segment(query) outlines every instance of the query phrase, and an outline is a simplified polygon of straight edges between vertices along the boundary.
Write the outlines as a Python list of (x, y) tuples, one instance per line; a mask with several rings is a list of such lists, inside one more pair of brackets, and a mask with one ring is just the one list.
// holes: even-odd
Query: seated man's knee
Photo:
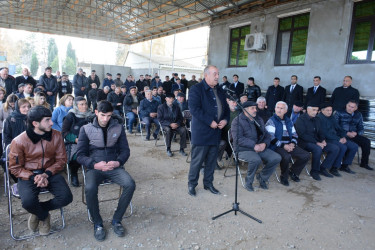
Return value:
[(91, 182), (86, 182), (85, 187), (85, 192), (87, 196), (89, 194), (96, 195), (98, 191), (98, 186), (100, 185), (93, 181)]
[(29, 210), (33, 209), (35, 206), (39, 201), (37, 196), (35, 197), (31, 195), (27, 196), (21, 197), (22, 206), (24, 209)]

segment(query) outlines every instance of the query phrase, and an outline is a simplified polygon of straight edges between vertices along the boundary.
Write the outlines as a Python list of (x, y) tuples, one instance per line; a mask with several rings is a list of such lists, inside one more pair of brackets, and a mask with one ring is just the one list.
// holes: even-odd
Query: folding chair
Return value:
[[(242, 162), (246, 163), (248, 162), (243, 159), (237, 158), (237, 157), (232, 144), (233, 138), (232, 139), (231, 129), (229, 129), (228, 132), (228, 141), (231, 149), (233, 153), (232, 154), (231, 159), (228, 164), (224, 173), (224, 177), (228, 177), (230, 176), (226, 176), (226, 173), (230, 163), (232, 160), (232, 159), (236, 161), (234, 162)], [(239, 163), (237, 166), (240, 179), (242, 185), (245, 189), (245, 185), (243, 179), (242, 174), (239, 167)]]
[(192, 130), (191, 131), (192, 125), (191, 119), (190, 121), (190, 126), (191, 127), (187, 128), (187, 131), (190, 143), (190, 150), (188, 154), (186, 159), (186, 163), (190, 163), (192, 161), (190, 160), (189, 159), (190, 155), (191, 157), (192, 145), (190, 135), (190, 134)]
[(138, 121), (138, 125), (140, 130), (142, 140), (144, 139), (143, 132), (143, 126), (144, 128), (146, 124), (145, 122), (141, 120), (139, 113), (139, 105), (137, 108), (138, 118), (137, 116)]
[(72, 143), (68, 143), (64, 138), (64, 142), (67, 154), (67, 161), (66, 166), (68, 181), (68, 182), (71, 186), (71, 171), (69, 166), (69, 162), (71, 151)]
[[(9, 165), (8, 167), (9, 161), (8, 156), (9, 154), (10, 146), (9, 144), (6, 148), (6, 168), (5, 175), (7, 188), (8, 204), (8, 210), (10, 226), (10, 233), (11, 237), (15, 240), (23, 240), (36, 237), (41, 235), (38, 233), (34, 233), (30, 235), (23, 235), (19, 236), (15, 235), (14, 229), (13, 212), (13, 208), (12, 197), (14, 197), (20, 199), (19, 195), (14, 193), (10, 186)], [(65, 220), (63, 210), (63, 208), (60, 208), (61, 221), (61, 225), (54, 230), (51, 230), (50, 233), (51, 234), (58, 232), (65, 228)], [(42, 194), (46, 194), (50, 192), (48, 190), (44, 190), (39, 193)], [(28, 213), (23, 213), (21, 214), (17, 214), (20, 215), (24, 215)]]
[[(82, 190), (82, 202), (86, 205), (87, 205), (85, 197), (85, 193), (86, 177), (86, 170), (84, 166), (82, 166), (83, 181)], [(104, 202), (111, 201), (119, 199), (121, 195), (122, 188), (120, 185), (119, 192), (119, 196), (115, 198), (110, 198), (102, 200), (99, 202)], [(131, 203), (130, 201), (129, 208), (130, 206), (130, 211), (129, 215), (124, 216), (125, 218), (129, 218), (133, 213), (132, 201)], [(107, 182), (105, 181), (98, 186), (104, 186), (114, 184), (116, 183), (112, 182), (113, 181)], [(93, 221), (88, 208), (87, 207), (88, 220), (93, 223)]]

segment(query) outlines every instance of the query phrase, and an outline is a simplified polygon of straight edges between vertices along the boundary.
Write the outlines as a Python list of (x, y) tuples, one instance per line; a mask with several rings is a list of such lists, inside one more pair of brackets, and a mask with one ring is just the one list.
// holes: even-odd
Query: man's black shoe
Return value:
[(153, 138), (156, 140), (158, 136), (157, 134), (153, 134)]
[(195, 187), (188, 187), (188, 191), (189, 195), (194, 196), (195, 198), (196, 194)]
[(295, 174), (296, 173), (290, 172), (290, 176), (291, 180), (293, 180), (295, 182), (300, 182), (300, 178)]
[(251, 185), (253, 184), (245, 184), (245, 189), (250, 192), (253, 192), (254, 190), (253, 186)]
[(222, 170), (222, 169), (218, 163), (216, 164), (216, 168), (214, 169), (218, 170)]
[(184, 149), (180, 149), (179, 153), (181, 154), (179, 155), (186, 156), (188, 155), (184, 152)]
[(289, 186), (289, 184), (288, 179), (284, 177), (280, 177), (280, 183), (285, 186)]
[(167, 150), (167, 155), (170, 157), (174, 156), (172, 155), (174, 154), (170, 151), (172, 150)]
[(325, 169), (321, 169), (319, 173), (319, 174), (329, 178), (333, 178), (333, 175), (329, 174), (327, 170)]
[(320, 181), (321, 179), (320, 174), (319, 176), (319, 172), (310, 172), (311, 177), (315, 180)]
[(267, 191), (268, 187), (265, 181), (261, 178), (260, 174), (256, 174), (258, 175), (256, 177), (259, 182), (259, 187), (263, 189), (266, 189)]
[(342, 165), (339, 170), (342, 171), (352, 174), (355, 174), (355, 172), (351, 170), (348, 166), (344, 165)]
[(112, 222), (112, 227), (115, 234), (119, 237), (124, 237), (125, 235), (125, 229), (122, 225), (121, 222), (117, 222), (113, 224)]
[(359, 166), (368, 170), (373, 170), (375, 169), (367, 165), (363, 166)]
[(216, 194), (220, 194), (220, 192), (213, 186), (204, 186), (205, 191), (206, 190), (209, 190), (211, 193)]
[(333, 167), (329, 170), (329, 174), (330, 173), (335, 176), (337, 177), (341, 177), (340, 173), (339, 173), (337, 168)]
[(148, 137), (147, 137), (143, 140), (148, 141), (151, 139)]
[(97, 241), (101, 241), (100, 242), (105, 240), (106, 236), (106, 232), (103, 226), (101, 225), (97, 225), (99, 226), (94, 226), (94, 236)]
[(79, 182), (77, 173), (73, 174), (71, 176), (71, 182), (72, 186), (77, 187), (79, 187)]

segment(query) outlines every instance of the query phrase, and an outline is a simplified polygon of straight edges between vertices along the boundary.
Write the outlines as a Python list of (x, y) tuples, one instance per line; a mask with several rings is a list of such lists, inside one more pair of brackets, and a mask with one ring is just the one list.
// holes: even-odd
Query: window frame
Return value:
[[(278, 19), (277, 38), (276, 44), (275, 55), (274, 66), (304, 66), (306, 61), (307, 42), (306, 40), (305, 61), (303, 64), (295, 64), (289, 63), (291, 58), (291, 55), (292, 51), (291, 51), (293, 39), (293, 34), (295, 31), (302, 30), (307, 30), (307, 39), (308, 41), (308, 36), (310, 21), (310, 11), (307, 12), (295, 15), (283, 17)], [(282, 35), (280, 35), (284, 32), (290, 32), (289, 42), (288, 49), (288, 54), (287, 63), (285, 64), (281, 64), (281, 44)], [(305, 15), (308, 14), (309, 16), (309, 22), (307, 26), (300, 27), (296, 28), (294, 28), (294, 22), (296, 17)], [(280, 31), (280, 26), (281, 20), (286, 18), (290, 18), (291, 16), (292, 20), (291, 27), (289, 30)]]
[[(239, 58), (241, 46), (241, 39), (244, 38), (246, 39), (246, 35), (248, 34), (245, 34), (245, 36), (241, 36), (241, 29), (245, 27), (249, 27), (251, 34), (251, 24), (247, 24), (242, 26), (230, 28), (229, 33), (230, 33), (229, 38), (229, 46), (228, 59), (227, 66), (228, 68), (247, 67), (248, 65), (248, 63), (245, 64), (247, 65), (239, 65)], [(231, 59), (231, 55), (232, 45), (236, 40), (237, 42), (237, 48), (236, 61), (236, 65), (231, 65), (230, 63)], [(239, 29), (239, 33), (240, 33), (238, 38), (232, 38), (232, 30), (234, 30), (235, 29)], [(248, 56), (247, 61), (249, 58)], [(246, 53), (249, 54), (249, 52)]]
[[(359, 4), (365, 2), (370, 2), (368, 1), (364, 1), (362, 2), (355, 2), (353, 7), (351, 26), (349, 37), (348, 48), (347, 53), (346, 64), (375, 64), (375, 59), (373, 62), (371, 59), (375, 44), (375, 15), (371, 16), (361, 17), (355, 17), (356, 8), (357, 8)], [(355, 29), (358, 23), (362, 23), (360, 22), (370, 22), (371, 24), (370, 34), (369, 38), (369, 42), (367, 50), (367, 56), (365, 60), (353, 60), (351, 59), (353, 51), (355, 35)]]

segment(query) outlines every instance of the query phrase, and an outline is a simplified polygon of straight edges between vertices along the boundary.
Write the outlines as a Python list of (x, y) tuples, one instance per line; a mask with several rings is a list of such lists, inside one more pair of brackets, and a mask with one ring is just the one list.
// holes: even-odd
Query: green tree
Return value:
[(36, 75), (38, 70), (39, 64), (36, 53), (34, 52), (33, 51), (30, 65), (30, 70), (32, 75), (34, 76)]
[(70, 41), (67, 46), (66, 58), (68, 58), (68, 57), (72, 59), (74, 63), (74, 65), (77, 65), (76, 60), (76, 55), (75, 51), (72, 47), (72, 45)]
[[(57, 59), (58, 57), (58, 49), (54, 38), (50, 38), (48, 41), (48, 54), (47, 63), (50, 67), (51, 66), (56, 57)], [(57, 68), (52, 68), (55, 69)]]
[(51, 66), (53, 70), (58, 70), (59, 68), (59, 60), (57, 55), (50, 65)]
[(72, 58), (68, 57), (65, 60), (64, 64), (62, 68), (65, 73), (66, 71), (66, 74), (70, 75), (74, 75), (76, 72), (76, 64), (74, 60)]

